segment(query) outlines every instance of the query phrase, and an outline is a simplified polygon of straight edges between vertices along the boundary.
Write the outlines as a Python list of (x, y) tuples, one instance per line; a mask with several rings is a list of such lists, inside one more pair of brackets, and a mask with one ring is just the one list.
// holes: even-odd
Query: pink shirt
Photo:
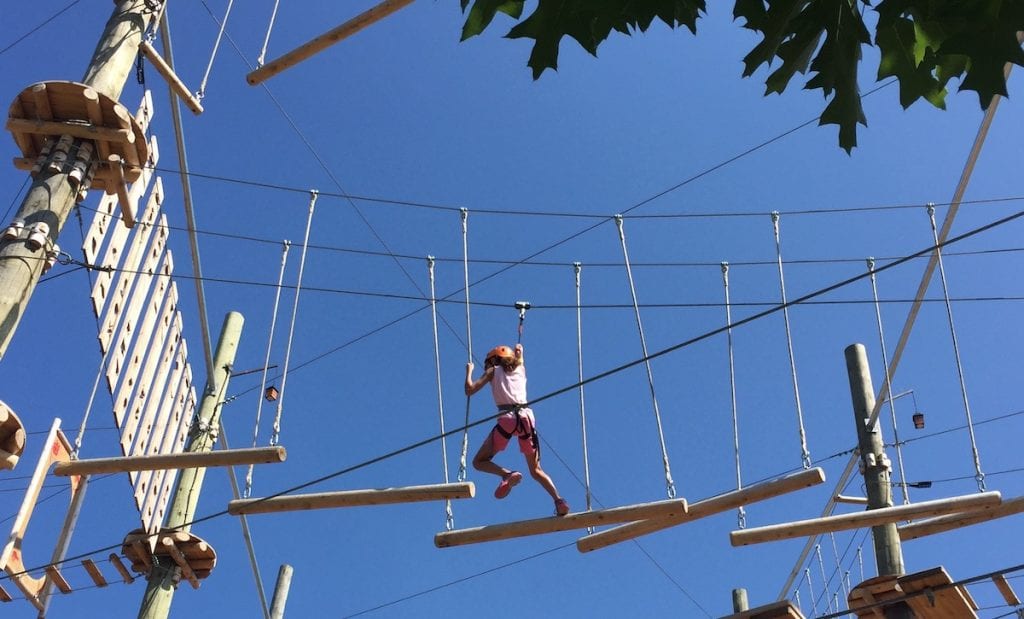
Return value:
[(494, 373), (490, 383), (494, 400), (497, 405), (524, 404), (528, 401), (526, 387), (527, 381), (524, 363), (519, 365), (507, 374), (501, 365), (494, 366)]

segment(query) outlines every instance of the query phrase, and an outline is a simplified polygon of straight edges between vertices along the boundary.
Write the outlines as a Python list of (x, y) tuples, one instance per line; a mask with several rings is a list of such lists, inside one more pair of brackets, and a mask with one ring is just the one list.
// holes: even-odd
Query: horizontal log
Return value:
[(1003, 501), (1000, 505), (988, 509), (965, 511), (911, 523), (897, 528), (901, 540), (906, 541), (988, 521), (999, 518), (1024, 512), (1024, 496)]
[(96, 565), (91, 559), (86, 558), (81, 561), (81, 563), (97, 587), (106, 587), (108, 584), (102, 573)]
[(139, 49), (166, 81), (172, 90), (195, 115), (200, 115), (204, 111), (200, 102), (189, 90), (166, 61), (160, 55), (150, 43), (142, 40)]
[(249, 73), (245, 78), (250, 85), (257, 85), (266, 80), (312, 56), (391, 14), (412, 3), (413, 0), (384, 0), (384, 1), (340, 25), (276, 59)]
[(136, 140), (132, 129), (113, 128), (97, 126), (89, 124), (81, 124), (65, 122), (7, 118), (6, 128), (12, 132), (52, 136), (67, 135), (83, 139), (100, 140), (131, 145)]
[(687, 511), (682, 514), (668, 518), (633, 522), (583, 537), (577, 540), (577, 549), (581, 552), (588, 552), (688, 522), (742, 506), (822, 483), (825, 481), (825, 473), (820, 467), (801, 471), (794, 474), (748, 486), (743, 488), (689, 504)]
[(994, 491), (876, 509), (849, 514), (843, 514), (730, 532), (730, 541), (733, 546), (739, 546), (821, 534), (825, 533), (883, 525), (916, 517), (941, 515), (975, 509), (992, 508), (1000, 505), (1001, 497), (1000, 492)]
[(360, 506), (471, 498), (475, 495), (475, 485), (471, 482), (456, 483), (390, 488), (355, 490), (311, 494), (285, 495), (267, 498), (243, 499), (231, 500), (228, 505), (228, 513), (235, 515)]
[(565, 515), (443, 532), (436, 534), (434, 540), (435, 546), (440, 548), (550, 533), (651, 518), (662, 518), (677, 517), (687, 511), (687, 503), (685, 499), (672, 499), (656, 502), (574, 513)]
[(54, 469), (54, 475), (61, 476), (84, 475), (157, 470), (200, 468), (214, 466), (227, 466), (284, 462), (286, 458), (286, 451), (283, 446), (259, 448), (223, 450), (207, 452), (151, 455), (80, 460), (57, 464)]

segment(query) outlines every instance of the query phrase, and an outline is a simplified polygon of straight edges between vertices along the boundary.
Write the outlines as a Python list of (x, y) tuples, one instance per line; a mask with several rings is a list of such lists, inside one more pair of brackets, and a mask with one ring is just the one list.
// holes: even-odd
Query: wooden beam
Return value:
[(281, 446), (239, 449), (195, 453), (164, 454), (79, 460), (57, 464), (54, 469), (54, 475), (61, 476), (86, 475), (141, 471), (196, 468), (215, 466), (228, 466), (254, 464), (279, 463), (286, 460), (286, 449)]
[(378, 489), (357, 490), (311, 494), (285, 495), (268, 498), (240, 499), (230, 501), (228, 505), (228, 513), (235, 515), (359, 506), (470, 498), (475, 495), (475, 485), (471, 482)]
[(72, 588), (55, 565), (49, 565), (45, 567), (45, 571), (48, 577), (62, 594), (67, 594), (72, 592)]
[(760, 501), (824, 482), (826, 477), (822, 468), (814, 468), (801, 471), (794, 474), (756, 484), (737, 490), (689, 504), (687, 511), (679, 516), (657, 520), (646, 520), (634, 522), (582, 537), (577, 540), (577, 549), (581, 552), (588, 552), (658, 531), (690, 521), (698, 519), (751, 503)]
[(997, 588), (1003, 596), (1008, 606), (1016, 607), (1021, 605), (1021, 601), (1016, 594), (1004, 575), (1002, 574), (997, 574), (991, 577)]
[(97, 587), (106, 587), (108, 584), (102, 573), (93, 561), (89, 559), (84, 559), (80, 562), (94, 582)]
[(249, 73), (245, 78), (250, 85), (257, 85), (268, 79), (331, 46), (374, 23), (410, 4), (414, 0), (384, 0), (384, 1), (341, 25)]
[(730, 541), (733, 546), (739, 546), (816, 535), (824, 533), (876, 526), (920, 516), (939, 515), (965, 511), (971, 509), (993, 508), (1001, 503), (1000, 492), (992, 491), (892, 507), (881, 508), (849, 514), (844, 514), (730, 532)]
[(170, 537), (164, 537), (161, 541), (161, 543), (181, 570), (182, 574), (190, 583), (194, 589), (198, 589), (200, 585), (197, 578), (190, 565), (187, 559), (181, 551), (175, 544), (175, 540)]
[(1006, 500), (994, 508), (978, 510), (965, 510), (960, 512), (916, 522), (899, 527), (898, 532), (902, 541), (907, 541), (999, 518), (1024, 512), (1024, 496)]
[(68, 135), (82, 139), (99, 140), (124, 144), (133, 144), (135, 140), (134, 132), (130, 129), (114, 128), (66, 122), (8, 118), (6, 124), (6, 129), (15, 132), (51, 136)]
[(175, 93), (195, 115), (200, 115), (204, 111), (200, 102), (180, 79), (173, 70), (149, 42), (143, 40), (138, 48), (165, 80)]
[(125, 584), (129, 584), (133, 583), (135, 579), (126, 568), (120, 558), (120, 556), (115, 553), (111, 553), (108, 558), (110, 562), (120, 574)]
[(584, 528), (606, 524), (626, 522), (651, 518), (666, 518), (677, 517), (687, 511), (687, 501), (679, 498), (657, 502), (575, 513), (559, 516), (442, 532), (435, 535), (434, 544), (440, 548), (507, 539)]

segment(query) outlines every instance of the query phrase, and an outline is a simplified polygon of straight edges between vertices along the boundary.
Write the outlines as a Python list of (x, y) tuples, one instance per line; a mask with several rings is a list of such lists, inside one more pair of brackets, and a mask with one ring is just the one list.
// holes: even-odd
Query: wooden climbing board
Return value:
[(181, 576), (190, 582), (193, 588), (199, 589), (200, 581), (209, 576), (216, 563), (216, 553), (208, 543), (194, 535), (183, 531), (163, 529), (156, 535), (158, 542), (154, 551), (150, 551), (149, 535), (143, 529), (137, 529), (130, 532), (125, 538), (122, 544), (122, 553), (131, 563), (132, 571), (148, 576), (153, 567), (155, 557), (159, 560), (172, 560), (181, 570)]

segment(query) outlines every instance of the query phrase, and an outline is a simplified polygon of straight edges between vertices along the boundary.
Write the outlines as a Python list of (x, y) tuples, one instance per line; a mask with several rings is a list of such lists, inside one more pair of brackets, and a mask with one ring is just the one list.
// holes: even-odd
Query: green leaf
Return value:
[[(475, 0), (463, 26), (461, 41), (481, 33), (491, 22), (498, 11), (517, 19), (521, 16), (525, 0)], [(462, 0), (463, 11), (470, 0)]]

